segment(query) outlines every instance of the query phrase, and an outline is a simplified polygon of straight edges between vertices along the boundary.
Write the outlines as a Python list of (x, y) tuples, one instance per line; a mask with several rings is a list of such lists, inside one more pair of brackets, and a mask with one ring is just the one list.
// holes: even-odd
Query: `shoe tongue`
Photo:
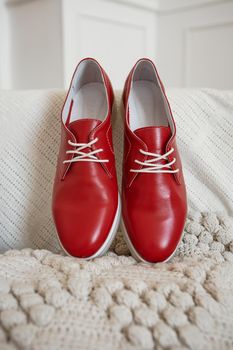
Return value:
[(82, 143), (86, 143), (90, 141), (89, 138), (91, 132), (100, 124), (101, 124), (101, 121), (96, 119), (81, 119), (70, 123), (68, 126), (68, 129), (73, 133), (76, 138), (77, 142)]
[(166, 148), (167, 143), (171, 136), (171, 131), (170, 127), (164, 126), (155, 126), (153, 127), (145, 127), (135, 130), (134, 132), (140, 139), (146, 143), (149, 152), (160, 153), (164, 153)]

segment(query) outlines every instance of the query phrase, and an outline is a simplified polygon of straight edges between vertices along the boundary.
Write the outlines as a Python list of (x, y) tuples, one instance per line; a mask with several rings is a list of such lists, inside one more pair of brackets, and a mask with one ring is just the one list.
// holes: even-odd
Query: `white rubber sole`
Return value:
[[(121, 226), (122, 232), (128, 247), (133, 257), (139, 262), (143, 262), (149, 264), (155, 264), (155, 263), (147, 261), (141, 257), (139, 253), (137, 252), (132, 243), (129, 237), (125, 227), (123, 219), (121, 219)], [(164, 263), (168, 262), (174, 255), (180, 243), (181, 242), (184, 235), (184, 230), (179, 241), (174, 251), (173, 252), (166, 260), (162, 261)]]
[(120, 196), (118, 193), (118, 205), (117, 209), (113, 223), (106, 240), (105, 241), (98, 251), (96, 253), (89, 257), (83, 258), (75, 257), (68, 253), (62, 244), (59, 237), (57, 232), (56, 232), (58, 240), (62, 249), (68, 256), (76, 258), (82, 260), (90, 260), (99, 257), (103, 256), (108, 250), (110, 247), (115, 237), (119, 226), (121, 215), (121, 203)]

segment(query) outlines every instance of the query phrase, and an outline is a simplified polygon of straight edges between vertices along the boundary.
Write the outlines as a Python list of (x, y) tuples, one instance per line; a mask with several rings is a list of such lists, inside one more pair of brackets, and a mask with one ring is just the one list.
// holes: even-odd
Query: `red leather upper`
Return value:
[[(175, 250), (181, 238), (185, 222), (187, 208), (186, 193), (181, 162), (175, 139), (176, 128), (174, 123), (172, 132), (170, 126), (155, 126), (143, 127), (134, 131), (130, 130), (129, 119), (128, 99), (130, 91), (133, 73), (137, 62), (126, 80), (123, 96), (123, 102), (125, 107), (124, 130), (124, 151), (123, 170), (122, 193), (122, 213), (125, 227), (130, 240), (138, 254), (142, 259), (150, 262), (159, 262), (167, 260)], [(140, 149), (146, 151), (162, 155), (169, 151), (173, 147), (174, 151), (170, 156), (168, 161), (164, 160), (158, 162), (165, 164), (170, 161), (175, 157), (176, 161), (172, 166), (172, 170), (179, 169), (179, 173), (141, 173), (131, 172), (130, 169), (143, 169), (142, 165), (135, 163), (135, 159), (144, 162), (151, 157), (141, 154)], [(163, 87), (161, 86), (165, 97), (166, 97)], [(154, 63), (148, 60), (150, 64)]]
[[(104, 121), (86, 118), (77, 120), (66, 125), (61, 120), (61, 143), (58, 158), (57, 169), (54, 183), (52, 205), (53, 215), (59, 238), (64, 248), (70, 255), (82, 258), (90, 257), (96, 253), (102, 246), (106, 240), (114, 220), (118, 204), (118, 195), (115, 163), (112, 140), (111, 117), (113, 101), (113, 93), (110, 81), (103, 69), (99, 66), (103, 75), (107, 93), (108, 101), (108, 114)], [(104, 150), (96, 155), (100, 159), (108, 159), (109, 163), (85, 162), (76, 162), (63, 164), (64, 160), (70, 159), (75, 155), (71, 154), (65, 154), (67, 150), (76, 149), (68, 144), (68, 140), (77, 143), (87, 143), (98, 137), (98, 142), (91, 146), (91, 150), (85, 149), (85, 152), (89, 152), (99, 148)]]

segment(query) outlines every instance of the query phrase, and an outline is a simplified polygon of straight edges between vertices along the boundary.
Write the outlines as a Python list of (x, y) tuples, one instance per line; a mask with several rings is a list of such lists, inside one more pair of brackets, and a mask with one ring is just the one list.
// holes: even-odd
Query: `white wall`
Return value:
[(162, 72), (165, 83), (170, 86), (187, 87), (185, 86), (199, 87), (203, 86), (208, 87), (227, 89), (233, 89), (233, 1), (215, 0), (188, 0), (184, 1), (178, 0), (161, 0), (161, 12), (159, 19), (158, 64)]
[[(166, 86), (190, 87), (197, 86), (205, 86), (219, 88), (233, 88), (233, 0), (101, 0), (0, 0), (0, 33), (0, 40), (4, 42), (5, 49), (0, 48), (0, 87), (13, 88), (39, 88), (62, 87), (68, 85), (72, 73), (78, 61), (85, 56), (94, 56), (102, 63), (112, 80), (115, 88), (121, 88), (128, 72), (134, 63), (139, 57), (148, 56), (155, 60)], [(9, 30), (2, 31), (3, 26)], [(3, 1), (8, 5), (3, 7)]]
[(8, 14), (5, 7), (4, 2), (4, 0), (0, 0), (0, 88), (4, 88), (2, 87), (8, 88), (11, 86), (10, 79), (10, 65), (9, 58), (10, 60), (9, 54), (10, 50), (9, 43), (9, 37)]
[(4, 3), (0, 2), (0, 88), (3, 84), (2, 69), (2, 68), (3, 51), (2, 50), (3, 34), (3, 29), (2, 31), (3, 26), (2, 21), (3, 23), (4, 15), (3, 13), (4, 9), (3, 4)]
[(147, 8), (142, 8), (129, 4), (123, 4), (119, 1), (115, 2), (94, 0), (90, 1), (74, 0), (63, 0), (63, 18), (64, 62), (64, 68), (65, 86), (69, 84), (70, 78), (75, 66), (80, 59), (87, 56), (96, 57), (106, 70), (110, 76), (115, 88), (121, 88), (124, 80), (129, 71), (136, 60), (143, 56), (148, 56), (155, 57), (157, 53), (156, 49), (157, 39), (157, 14), (153, 11)]
[(43, 88), (68, 86), (73, 70), (81, 58), (88, 56), (96, 57), (108, 72), (116, 88), (121, 88), (126, 75), (131, 67), (137, 59), (144, 55), (152, 57), (156, 57), (156, 24), (157, 14), (148, 7), (139, 8), (133, 4), (126, 4), (119, 1), (90, 0), (86, 1), (80, 0), (7, 0), (7, 13), (9, 17), (11, 50), (10, 48), (11, 66), (11, 88)]
[(15, 89), (34, 88), (48, 88), (57, 86), (59, 87), (63, 85), (62, 47), (61, 9), (57, 0), (7, 0), (6, 5), (7, 13), (9, 17), (10, 56), (11, 68), (11, 87)]

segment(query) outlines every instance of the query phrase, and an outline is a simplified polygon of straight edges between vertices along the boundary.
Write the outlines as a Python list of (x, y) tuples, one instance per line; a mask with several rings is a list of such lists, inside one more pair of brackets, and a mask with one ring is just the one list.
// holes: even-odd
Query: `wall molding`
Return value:
[(5, 5), (8, 6), (15, 6), (20, 5), (31, 2), (39, 1), (41, 0), (5, 0)]
[[(169, 14), (183, 11), (192, 10), (196, 8), (211, 6), (219, 4), (220, 5), (228, 2), (232, 2), (232, 0), (142, 0), (144, 1), (138, 0), (101, 0), (104, 1), (110, 1), (115, 3), (119, 3), (124, 5), (138, 7), (143, 9), (152, 11), (157, 12), (162, 15), (165, 14)], [(26, 1), (28, 0), (23, 0)]]
[[(141, 51), (147, 56), (157, 59), (168, 80), (168, 85), (177, 86), (183, 86), (192, 85), (192, 81), (196, 81), (195, 75), (190, 73), (189, 64), (193, 64), (197, 71), (199, 66), (190, 57), (192, 45), (201, 46), (196, 43), (196, 35), (192, 36), (193, 31), (203, 31), (207, 29), (225, 26), (227, 22), (232, 21), (233, 0), (91, 0), (87, 1), (79, 0), (0, 0), (0, 11), (3, 7), (6, 13), (7, 25), (11, 25), (11, 14), (18, 11), (22, 17), (29, 18), (24, 14), (32, 13), (34, 7), (53, 4), (54, 8), (59, 8), (60, 18), (56, 24), (62, 34), (59, 36), (60, 44), (62, 73), (65, 83), (70, 77), (70, 72), (77, 55), (84, 56), (86, 51), (92, 51), (92, 46), (84, 43), (85, 34), (80, 33), (81, 39), (72, 43), (72, 38), (80, 22), (80, 28), (87, 28), (85, 23), (91, 19), (91, 27), (98, 28), (100, 20), (106, 30), (100, 26), (101, 33), (108, 38), (108, 29), (110, 29), (121, 47), (121, 39), (116, 28), (109, 25), (113, 24), (123, 28), (120, 32), (122, 37), (125, 30), (129, 42), (132, 36), (137, 35), (140, 40), (140, 47), (135, 40), (133, 49), (129, 56), (127, 63), (121, 62), (121, 72), (133, 56), (139, 55)], [(0, 86), (14, 86), (14, 77), (11, 68), (14, 64), (11, 59), (10, 36), (7, 38), (7, 31), (2, 30), (4, 21), (0, 20), (0, 37), (2, 44), (0, 51)], [(171, 46), (173, 51), (173, 59), (178, 69), (170, 67)], [(102, 53), (97, 44), (95, 49), (101, 58)], [(116, 74), (115, 79), (118, 85), (121, 79)], [(224, 62), (223, 54), (219, 54), (220, 60)], [(75, 10), (80, 18), (74, 18)], [(91, 35), (86, 34), (91, 44)], [(222, 41), (222, 37), (218, 34), (218, 40)], [(105, 58), (105, 49), (103, 55)]]
[(183, 86), (187, 86), (190, 84), (188, 74), (188, 66), (189, 62), (188, 61), (189, 57), (188, 46), (188, 42), (190, 38), (190, 34), (194, 32), (202, 32), (202, 31), (214, 29), (226, 27), (232, 27), (233, 25), (233, 21), (231, 20), (229, 21), (223, 22), (209, 23), (211, 24), (193, 26), (187, 27), (183, 30), (183, 65), (184, 67), (182, 79)]
[(146, 29), (146, 27), (140, 24), (129, 23), (123, 22), (125, 21), (115, 20), (111, 20), (100, 15), (94, 15), (82, 14), (83, 15), (79, 16), (80, 18), (81, 19), (89, 19), (98, 23), (98, 22), (103, 23), (113, 24), (119, 26), (123, 26), (127, 28), (134, 28), (138, 29), (142, 31), (145, 31)]
[(106, 1), (110, 2), (109, 1), (129, 6), (132, 6), (144, 9), (145, 10), (152, 10), (156, 12), (159, 11), (160, 1), (161, 0), (142, 0), (144, 1), (138, 0), (103, 0)]
[[(157, 17), (154, 11), (141, 10), (138, 6), (132, 6), (123, 5), (120, 1), (104, 0), (93, 1), (91, 8), (88, 2), (77, 1), (76, 10), (71, 8), (68, 0), (63, 0), (63, 24), (64, 32), (63, 36), (64, 40), (63, 44), (64, 56), (64, 66), (65, 86), (69, 85), (70, 75), (72, 72), (75, 62), (83, 57), (87, 54), (91, 56), (95, 55), (111, 74), (113, 85), (117, 88), (122, 88), (122, 82), (132, 65), (139, 57), (144, 56), (154, 57), (156, 53), (157, 34), (156, 29)], [(128, 50), (128, 44), (133, 38), (138, 38), (132, 44), (132, 48), (127, 54), (127, 58), (123, 58), (121, 54), (118, 55), (120, 47), (124, 52)], [(108, 54), (105, 54), (106, 50), (106, 42), (111, 46), (113, 41), (113, 47)], [(98, 29), (104, 37), (98, 44)], [(77, 31), (76, 39), (77, 45), (72, 40), (72, 34)], [(81, 34), (82, 30), (88, 32), (85, 36)], [(101, 45), (105, 45), (102, 50)], [(113, 67), (117, 64), (117, 68)]]
[(232, 2), (232, 0), (159, 0), (159, 12), (161, 15), (166, 14), (170, 14), (184, 11), (196, 9), (209, 6), (220, 5), (227, 3)]
[[(159, 0), (142, 0), (144, 1), (138, 0), (100, 0), (98, 1), (112, 2), (129, 6), (137, 7), (141, 8), (145, 10), (149, 10), (158, 11), (159, 9)], [(19, 5), (25, 3), (38, 1), (42, 1), (40, 0), (5, 0), (5, 4), (10, 5)]]
[[(144, 10), (157, 12), (161, 14), (173, 13), (190, 10), (192, 9), (204, 7), (218, 4), (220, 5), (228, 2), (232, 2), (232, 0), (142, 0), (98, 0), (104, 2), (111, 2), (120, 4), (128, 6), (140, 8)], [(40, 1), (42, 0), (5, 0), (5, 4), (11, 6), (15, 6), (31, 2)]]

